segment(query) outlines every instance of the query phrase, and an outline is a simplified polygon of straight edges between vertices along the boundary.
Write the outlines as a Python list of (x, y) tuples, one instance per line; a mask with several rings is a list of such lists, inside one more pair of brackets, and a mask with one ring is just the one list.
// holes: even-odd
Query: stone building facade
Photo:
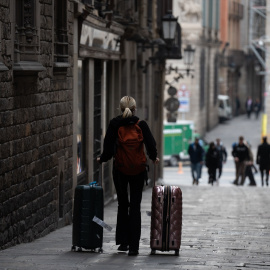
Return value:
[[(73, 91), (72, 87), (73, 73), (73, 61), (71, 52), (73, 47), (73, 6), (72, 1), (61, 1), (43, 0), (39, 1), (29, 0), (18, 1), (14, 0), (0, 0), (0, 42), (1, 46), (0, 65), (0, 179), (0, 247), (5, 248), (18, 243), (29, 241), (46, 234), (60, 226), (71, 223), (72, 217), (72, 168)], [(62, 33), (58, 31), (61, 25)]]
[[(106, 203), (113, 199), (115, 192), (112, 177), (112, 161), (106, 163), (100, 168), (96, 161), (97, 156), (102, 152), (103, 142), (110, 119), (118, 115), (119, 100), (122, 96), (129, 95), (135, 98), (137, 105), (136, 115), (147, 121), (156, 139), (159, 156), (162, 158), (163, 144), (162, 128), (163, 124), (163, 98), (165, 63), (166, 54), (161, 57), (158, 42), (162, 42), (161, 38), (161, 19), (166, 13), (170, 1), (102, 1), (103, 5), (94, 7), (91, 1), (77, 1), (74, 5), (74, 94), (73, 98), (74, 104), (73, 149), (73, 189), (78, 184), (83, 184), (99, 179), (99, 173), (102, 168), (102, 177)], [(157, 177), (163, 178), (163, 169), (161, 165), (157, 169)], [(149, 178), (153, 180), (153, 168), (150, 169)], [(86, 149), (84, 152), (79, 149)]]
[[(250, 30), (251, 28), (249, 11), (251, 7), (250, 1), (240, 0), (207, 0), (203, 1), (195, 0), (173, 0), (174, 12), (182, 26), (182, 37), (183, 49), (188, 43), (196, 50), (194, 59), (192, 76), (187, 76), (185, 66), (183, 60), (171, 61), (167, 61), (167, 70), (171, 70), (165, 79), (181, 92), (183, 87), (188, 94), (188, 109), (183, 111), (180, 106), (178, 114), (178, 120), (186, 119), (194, 121), (196, 131), (203, 136), (207, 130), (211, 130), (214, 126), (218, 124), (218, 95), (228, 95), (234, 115), (245, 112), (245, 103), (247, 96), (251, 96), (253, 99), (258, 98), (262, 99), (262, 76), (256, 76), (254, 69), (256, 63), (254, 55), (249, 48)], [(236, 109), (236, 98), (239, 98), (241, 105), (240, 111)], [(258, 7), (262, 5), (257, 3)]]
[[(165, 42), (161, 38), (161, 19), (170, 8), (171, 1), (121, 1), (65, 0), (0, 0), (0, 7), (0, 186), (0, 248), (4, 248), (40, 237), (61, 226), (71, 223), (74, 190), (78, 184), (87, 184), (98, 179), (101, 170), (105, 204), (116, 198), (112, 178), (112, 162), (106, 163), (100, 168), (95, 159), (102, 151), (104, 138), (110, 119), (120, 113), (117, 109), (121, 97), (125, 95), (133, 95), (137, 102), (137, 115), (148, 122), (156, 140), (158, 152), (162, 161), (163, 139), (162, 129), (163, 119), (163, 96), (166, 53), (161, 53), (160, 44), (164, 47)], [(157, 177), (163, 177), (163, 169), (161, 165), (157, 169)], [(148, 177), (153, 180), (153, 166), (152, 166)]]
[[(220, 8), (219, 1), (179, 0), (173, 1), (173, 11), (182, 27), (182, 45), (183, 51), (188, 44), (195, 50), (193, 66), (187, 67), (184, 63), (184, 59), (180, 60), (168, 60), (166, 63), (167, 70), (166, 81), (178, 90), (178, 95), (181, 103), (181, 94), (186, 96), (185, 101), (179, 109), (178, 114), (178, 120), (190, 120), (194, 122), (194, 130), (203, 136), (205, 132), (212, 129), (218, 122), (218, 104), (217, 100), (218, 92), (218, 82), (219, 66), (218, 59), (220, 42), (219, 37), (219, 10)], [(169, 85), (165, 89), (165, 100), (166, 98), (166, 90)], [(187, 68), (192, 70), (187, 72)]]

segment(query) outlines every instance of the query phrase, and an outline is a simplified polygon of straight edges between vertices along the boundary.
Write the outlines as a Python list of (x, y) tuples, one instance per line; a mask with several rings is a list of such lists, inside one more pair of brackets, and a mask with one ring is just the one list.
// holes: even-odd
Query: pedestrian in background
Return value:
[(188, 153), (190, 157), (191, 166), (191, 170), (193, 181), (193, 185), (197, 185), (199, 184), (199, 180), (201, 176), (201, 167), (203, 164), (203, 159), (204, 151), (202, 147), (199, 143), (199, 138), (195, 138), (195, 141), (189, 145), (188, 152)]
[[(233, 182), (236, 181), (237, 175), (237, 169), (236, 162), (234, 159), (235, 171), (235, 178)], [(234, 148), (237, 144), (237, 142), (233, 142), (232, 145), (232, 152)]]
[[(104, 140), (104, 144), (103, 153), (97, 159), (98, 163), (106, 162), (114, 156), (113, 171), (113, 179), (116, 190), (118, 203), (118, 207), (116, 231), (116, 243), (119, 251), (129, 251), (128, 255), (133, 256), (138, 255), (141, 232), (141, 213), (140, 211), (144, 182), (147, 178), (146, 164), (146, 159), (143, 148), (143, 143), (145, 144), (149, 158), (155, 163), (158, 163), (156, 144), (155, 140), (146, 122), (135, 116), (136, 104), (134, 98), (125, 95), (120, 101), (120, 108), (121, 114), (110, 121)], [(132, 141), (132, 145), (126, 143), (126, 148), (123, 141), (123, 137), (133, 138), (137, 133), (137, 139)], [(144, 161), (137, 164), (138, 153), (142, 153)], [(127, 151), (133, 149), (132, 155)], [(130, 196), (128, 196), (128, 185), (130, 192)], [(120, 160), (120, 153), (123, 154)], [(139, 147), (135, 147), (139, 142)]]
[(268, 186), (269, 173), (270, 167), (270, 146), (267, 142), (267, 136), (263, 137), (263, 143), (258, 146), (256, 162), (259, 166), (261, 177), (262, 186), (264, 186), (264, 172), (266, 176), (265, 181), (266, 179), (266, 185)]
[(246, 109), (247, 117), (250, 118), (251, 113), (253, 109), (253, 101), (250, 96), (249, 96), (246, 101), (246, 105), (245, 103)]
[(257, 169), (254, 164), (254, 157), (252, 152), (251, 145), (247, 142), (245, 142), (245, 144), (248, 148), (249, 154), (249, 158), (246, 164), (245, 176), (249, 178), (250, 182), (249, 181), (249, 186), (256, 186), (256, 182), (254, 178), (253, 169), (256, 174), (258, 172)]
[(216, 172), (219, 165), (220, 159), (220, 152), (218, 151), (214, 142), (211, 142), (209, 146), (209, 148), (206, 154), (205, 163), (205, 164), (208, 169), (209, 180), (208, 183), (213, 185), (216, 180)]
[(220, 139), (221, 138), (217, 138), (216, 141), (216, 148), (219, 153), (219, 160), (218, 169), (218, 173), (217, 182), (220, 177), (221, 177), (222, 173), (223, 164), (226, 163), (227, 159), (227, 152), (225, 146), (224, 147)]
[(255, 118), (258, 119), (261, 108), (261, 104), (259, 99), (257, 98), (254, 103), (253, 108), (253, 110), (255, 114)]
[[(236, 178), (233, 184), (238, 185), (243, 185), (245, 180), (245, 177), (246, 161), (250, 160), (249, 159), (249, 153), (248, 148), (244, 143), (244, 137), (242, 136), (239, 137), (239, 142), (233, 148), (232, 155), (234, 158), (235, 163), (236, 167)], [(241, 177), (241, 181), (239, 182), (238, 183), (239, 177)]]

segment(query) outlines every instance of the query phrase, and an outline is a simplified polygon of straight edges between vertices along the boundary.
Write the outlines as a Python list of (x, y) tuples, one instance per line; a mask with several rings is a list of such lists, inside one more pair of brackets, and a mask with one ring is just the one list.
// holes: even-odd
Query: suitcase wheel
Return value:
[(80, 246), (77, 250), (78, 252), (82, 252), (82, 248)]
[(103, 253), (103, 249), (101, 248), (99, 248), (98, 252), (101, 253)]
[(175, 256), (179, 256), (179, 249), (177, 250), (175, 250)]
[(71, 251), (76, 251), (76, 247), (74, 246), (72, 246), (71, 249)]
[(151, 250), (151, 255), (155, 255), (156, 254), (156, 250), (154, 249)]

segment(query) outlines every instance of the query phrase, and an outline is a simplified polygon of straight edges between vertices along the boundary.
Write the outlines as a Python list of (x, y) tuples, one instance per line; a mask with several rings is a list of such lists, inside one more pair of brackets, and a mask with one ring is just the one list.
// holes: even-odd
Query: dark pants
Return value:
[[(236, 166), (236, 178), (235, 183), (239, 185), (240, 183), (240, 185), (244, 185), (245, 179), (246, 162), (244, 161), (237, 161), (239, 162), (235, 162)], [(239, 176), (240, 178), (241, 176), (241, 180), (239, 184), (238, 182)]]
[[(116, 224), (116, 244), (128, 244), (130, 250), (139, 250), (139, 244), (141, 233), (141, 215), (140, 208), (145, 177), (145, 172), (139, 174), (134, 176), (129, 176), (125, 175), (114, 169), (113, 176), (114, 184), (116, 189), (118, 201), (117, 226)], [(128, 186), (129, 184), (130, 196), (130, 200), (128, 194)]]
[(256, 186), (256, 184), (253, 173), (252, 168), (254, 166), (250, 165), (247, 165), (246, 168), (246, 177), (248, 177), (250, 181), (249, 185)]
[(220, 178), (222, 174), (222, 170), (223, 166), (222, 164), (220, 165), (219, 165), (217, 169), (218, 173), (218, 178)]
[(209, 167), (208, 169), (209, 179), (209, 183), (212, 184), (213, 184), (214, 181), (216, 181), (216, 173), (217, 167)]
[(268, 185), (269, 173), (269, 169), (267, 168), (260, 168), (261, 177), (262, 185), (263, 187), (264, 185), (264, 173), (265, 171), (266, 179), (265, 177), (267, 187)]

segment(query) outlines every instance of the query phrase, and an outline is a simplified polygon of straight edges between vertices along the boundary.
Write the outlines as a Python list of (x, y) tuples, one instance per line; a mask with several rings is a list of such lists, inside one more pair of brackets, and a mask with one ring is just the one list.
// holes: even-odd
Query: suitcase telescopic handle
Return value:
[(156, 184), (156, 164), (154, 162), (154, 177), (153, 175), (154, 179), (154, 188)]
[(99, 173), (98, 182), (102, 188), (102, 162), (99, 166)]

